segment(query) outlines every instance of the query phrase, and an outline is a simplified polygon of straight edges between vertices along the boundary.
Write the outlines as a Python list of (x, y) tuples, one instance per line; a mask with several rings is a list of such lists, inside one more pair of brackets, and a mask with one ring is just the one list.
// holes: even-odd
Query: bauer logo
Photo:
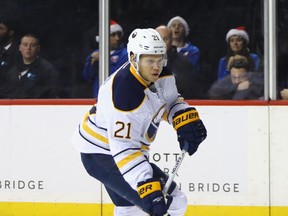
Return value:
[(176, 130), (177, 129), (182, 126), (191, 122), (198, 120), (199, 118), (198, 112), (195, 110), (191, 110), (191, 111), (183, 113), (178, 116), (176, 116), (173, 120), (173, 126)]

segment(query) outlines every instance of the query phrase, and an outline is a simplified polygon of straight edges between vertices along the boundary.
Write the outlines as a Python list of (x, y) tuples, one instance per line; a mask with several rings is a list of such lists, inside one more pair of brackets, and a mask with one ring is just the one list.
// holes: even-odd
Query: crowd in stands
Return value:
[[(183, 17), (175, 16), (170, 19), (167, 23), (162, 24), (155, 28), (164, 40), (167, 47), (167, 68), (173, 73), (179, 93), (186, 99), (263, 99), (264, 77), (263, 73), (262, 60), (256, 52), (250, 52), (249, 45), (249, 36), (244, 26), (238, 27), (228, 30), (226, 36), (227, 52), (225, 56), (219, 59), (218, 68), (213, 69), (217, 77), (208, 88), (205, 85), (205, 79), (203, 75), (205, 68), (201, 67), (199, 60), (201, 56), (201, 49), (187, 40), (190, 31), (189, 24)], [(16, 30), (10, 20), (2, 17), (0, 20), (0, 98), (65, 98), (59, 92), (60, 79), (59, 70), (51, 63), (40, 55), (40, 38), (31, 33), (27, 32), (20, 37), (16, 37)], [(123, 40), (124, 31), (121, 25), (114, 20), (110, 19), (110, 64), (109, 75), (113, 73), (125, 63), (129, 60), (125, 42)], [(86, 97), (97, 98), (99, 86), (99, 49), (91, 46), (89, 53), (83, 61), (82, 70), (82, 77), (86, 86), (89, 91)], [(283, 99), (287, 99), (287, 89), (282, 89), (280, 94)], [(99, 43), (99, 37), (94, 35), (95, 42)]]

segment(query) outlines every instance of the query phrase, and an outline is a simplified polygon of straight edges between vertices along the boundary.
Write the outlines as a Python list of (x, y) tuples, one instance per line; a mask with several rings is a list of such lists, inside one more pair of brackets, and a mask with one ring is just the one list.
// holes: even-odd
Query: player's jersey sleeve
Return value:
[(166, 68), (164, 68), (160, 78), (158, 82), (157, 83), (158, 87), (158, 91), (163, 95), (161, 96), (166, 102), (166, 112), (162, 119), (166, 120), (169, 124), (172, 124), (172, 119), (175, 113), (180, 110), (185, 109), (190, 106), (184, 101), (184, 99), (178, 92), (176, 84), (175, 78), (170, 71)]

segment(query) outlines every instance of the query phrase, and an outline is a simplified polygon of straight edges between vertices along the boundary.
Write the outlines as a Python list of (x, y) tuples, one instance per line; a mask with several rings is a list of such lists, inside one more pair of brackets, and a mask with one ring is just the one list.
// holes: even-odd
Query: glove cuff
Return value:
[(159, 181), (152, 180), (148, 180), (148, 181), (138, 183), (138, 188), (137, 190), (140, 197), (143, 198), (156, 191), (161, 191), (161, 185)]
[(181, 127), (185, 125), (200, 119), (197, 110), (193, 109), (189, 109), (189, 110), (183, 112), (178, 115), (176, 115), (173, 119), (173, 126), (175, 130), (176, 130)]

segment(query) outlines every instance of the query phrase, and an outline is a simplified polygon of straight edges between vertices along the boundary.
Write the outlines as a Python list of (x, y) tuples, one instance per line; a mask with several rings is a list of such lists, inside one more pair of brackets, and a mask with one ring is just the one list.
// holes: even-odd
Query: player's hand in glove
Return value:
[(177, 132), (178, 138), (178, 142), (179, 140), (181, 151), (184, 147), (184, 143), (188, 143), (188, 150), (189, 156), (193, 154), (197, 151), (198, 147), (203, 140), (207, 137), (207, 131), (201, 119), (200, 121), (199, 115), (196, 109), (191, 107), (184, 110), (177, 111), (173, 117), (173, 126), (174, 128)]
[(150, 215), (157, 216), (163, 216), (167, 211), (173, 199), (169, 200), (169, 198), (167, 203), (166, 205), (164, 197), (163, 195), (160, 181), (154, 178), (152, 178), (138, 183), (138, 193), (139, 195), (143, 200), (146, 210), (148, 210)]

